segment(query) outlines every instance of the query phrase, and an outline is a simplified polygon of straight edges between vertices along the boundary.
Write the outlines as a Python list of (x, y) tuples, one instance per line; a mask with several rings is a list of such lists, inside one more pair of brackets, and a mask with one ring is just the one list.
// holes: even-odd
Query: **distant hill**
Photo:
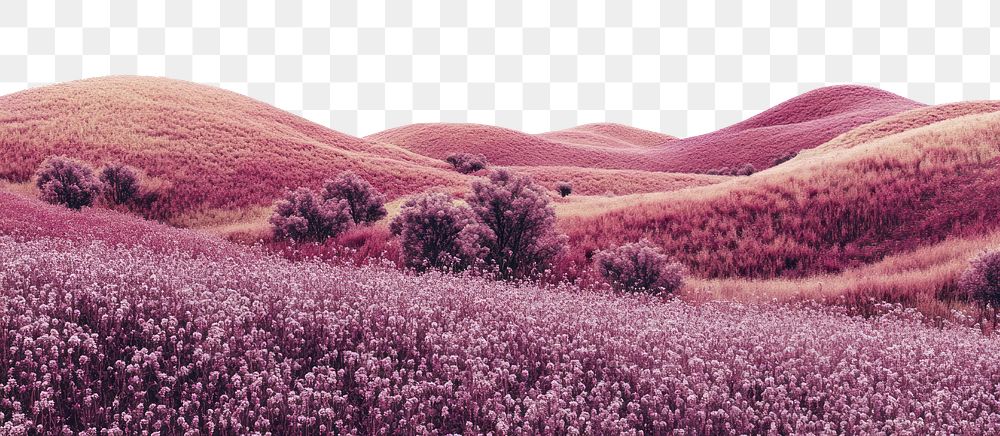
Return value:
[(503, 165), (532, 166), (575, 166), (595, 168), (680, 172), (701, 172), (750, 163), (758, 169), (770, 167), (776, 157), (817, 146), (858, 126), (924, 105), (888, 92), (868, 87), (847, 85), (821, 88), (789, 100), (744, 121), (715, 132), (690, 138), (677, 139), (671, 136), (613, 124), (587, 125), (565, 130), (534, 135), (499, 127), (471, 124), (428, 123), (405, 126), (370, 135), (366, 139), (397, 145), (422, 155), (442, 159), (455, 152), (483, 153), (492, 163)]

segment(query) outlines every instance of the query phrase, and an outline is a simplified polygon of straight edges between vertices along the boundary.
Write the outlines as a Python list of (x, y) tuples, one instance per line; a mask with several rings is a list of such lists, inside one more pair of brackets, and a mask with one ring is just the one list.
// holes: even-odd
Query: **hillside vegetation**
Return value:
[[(2, 433), (23, 434), (43, 429), (71, 433), (105, 429), (127, 433), (350, 433), (488, 432), (625, 433), (639, 429), (656, 433), (914, 433), (990, 434), (997, 432), (1000, 341), (959, 327), (931, 328), (909, 313), (895, 312), (868, 321), (830, 309), (795, 306), (722, 303), (693, 304), (556, 287), (516, 286), (461, 276), (410, 275), (376, 266), (340, 267), (312, 261), (290, 262), (219, 241), (204, 241), (219, 252), (197, 253), (167, 242), (194, 231), (170, 229), (113, 213), (84, 212), (87, 233), (79, 234), (57, 222), (61, 213), (35, 201), (0, 197), (6, 204), (17, 203), (35, 226), (0, 227), (0, 258), (17, 260), (0, 266), (0, 389), (7, 393), (0, 407)], [(129, 225), (147, 237), (128, 246), (103, 238)]]
[(880, 259), (885, 256), (940, 241), (950, 235), (969, 235), (991, 230), (999, 225), (1000, 201), (995, 194), (1000, 186), (1000, 138), (1000, 113), (961, 117), (910, 130), (850, 148), (802, 156), (778, 167), (747, 178), (660, 196), (657, 200), (623, 207), (601, 215), (566, 219), (563, 225), (576, 247), (576, 255), (582, 257), (598, 248), (647, 237), (659, 243), (699, 274), (710, 277), (757, 277), (796, 276), (835, 271)]

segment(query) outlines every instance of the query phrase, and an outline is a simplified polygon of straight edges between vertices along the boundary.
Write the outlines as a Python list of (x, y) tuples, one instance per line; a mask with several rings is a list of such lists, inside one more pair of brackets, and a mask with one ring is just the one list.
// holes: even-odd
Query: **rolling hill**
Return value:
[(41, 161), (50, 155), (67, 155), (98, 165), (117, 160), (138, 167), (151, 177), (165, 182), (170, 204), (160, 205), (167, 217), (213, 209), (231, 209), (270, 204), (285, 187), (315, 185), (345, 169), (360, 173), (392, 197), (432, 187), (465, 186), (465, 178), (449, 170), (446, 164), (390, 145), (371, 142), (336, 132), (273, 107), (232, 92), (188, 82), (157, 78), (121, 76), (84, 80), (37, 88), (0, 97), (0, 145), (5, 157), (0, 162), (0, 178), (20, 183), (27, 180)]
[(864, 86), (832, 86), (809, 92), (780, 104), (744, 121), (718, 131), (694, 137), (678, 139), (669, 136), (611, 124), (586, 125), (571, 129), (534, 135), (498, 127), (470, 124), (419, 124), (401, 127), (370, 135), (366, 139), (397, 145), (422, 155), (440, 159), (457, 152), (483, 153), (493, 164), (523, 166), (576, 166), (594, 168), (679, 172), (701, 172), (750, 163), (758, 169), (770, 167), (775, 158), (788, 153), (815, 147), (854, 128), (894, 114), (917, 108), (924, 105), (888, 92)]
[[(823, 152), (808, 152), (774, 169), (709, 186), (662, 194), (641, 203), (624, 203), (601, 214), (564, 219), (562, 223), (575, 246), (576, 256), (584, 258), (595, 249), (644, 238), (656, 241), (703, 277), (752, 277), (799, 276), (836, 271), (872, 262), (891, 254), (909, 251), (954, 236), (969, 236), (993, 231), (1000, 227), (1000, 197), (994, 194), (1000, 190), (1000, 112), (968, 115), (916, 127), (911, 116), (896, 120), (912, 128), (847, 148), (832, 148)], [(884, 132), (898, 129), (883, 125)]]

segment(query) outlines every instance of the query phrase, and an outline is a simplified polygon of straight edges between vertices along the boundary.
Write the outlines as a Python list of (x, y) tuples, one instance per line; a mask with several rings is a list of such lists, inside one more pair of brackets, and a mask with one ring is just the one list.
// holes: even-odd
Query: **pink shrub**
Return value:
[(116, 205), (130, 204), (138, 199), (140, 195), (140, 189), (139, 176), (137, 170), (130, 166), (119, 163), (114, 163), (105, 166), (100, 170), (99, 179), (103, 186), (104, 197), (109, 204)]
[(959, 278), (959, 287), (969, 297), (984, 306), (990, 306), (994, 308), (1000, 308), (1000, 250), (993, 250), (981, 254), (971, 260), (969, 266)]
[(324, 184), (322, 196), (324, 200), (346, 200), (349, 206), (352, 219), (357, 224), (375, 222), (385, 217), (387, 213), (384, 207), (385, 197), (367, 181), (350, 171), (344, 171), (334, 180), (327, 180)]
[(392, 232), (400, 237), (403, 257), (405, 265), (418, 270), (436, 269), (462, 270), (472, 262), (462, 249), (463, 245), (460, 239), (466, 226), (473, 222), (473, 215), (468, 207), (455, 205), (446, 193), (432, 193), (417, 196), (408, 200), (390, 226)]
[(561, 181), (556, 183), (556, 189), (561, 197), (565, 197), (571, 194), (573, 189), (573, 185), (569, 182)]
[(459, 172), (463, 174), (469, 174), (486, 168), (488, 164), (487, 160), (482, 154), (460, 153), (453, 153), (446, 158), (446, 161), (451, 164)]
[(299, 242), (320, 242), (337, 235), (349, 228), (352, 222), (351, 211), (348, 200), (325, 200), (312, 191), (306, 188), (301, 188), (288, 192), (285, 197), (275, 204), (275, 211), (269, 220), (274, 228), (275, 236), (282, 239), (288, 239)]
[(553, 258), (564, 249), (566, 237), (555, 232), (555, 213), (545, 189), (532, 181), (529, 177), (512, 173), (504, 169), (492, 171), (487, 180), (477, 180), (472, 183), (472, 196), (467, 200), (478, 221), (465, 229), (466, 252), (470, 252), (473, 245), (478, 245), (480, 253), (486, 264), (495, 269), (501, 278), (521, 277), (540, 272), (547, 268)]
[(601, 276), (610, 284), (618, 289), (630, 292), (646, 292), (655, 294), (664, 293), (669, 294), (674, 292), (682, 286), (685, 272), (683, 265), (676, 262), (671, 262), (668, 256), (662, 252), (662, 248), (645, 239), (639, 242), (626, 244), (614, 249), (597, 252), (594, 257), (594, 261)]
[(36, 173), (36, 185), (41, 192), (41, 198), (47, 202), (54, 204), (60, 204), (72, 209), (78, 210), (83, 207), (92, 205), (95, 198), (100, 192), (100, 183), (94, 175), (93, 170), (89, 165), (78, 160), (62, 156), (55, 156), (44, 160)]

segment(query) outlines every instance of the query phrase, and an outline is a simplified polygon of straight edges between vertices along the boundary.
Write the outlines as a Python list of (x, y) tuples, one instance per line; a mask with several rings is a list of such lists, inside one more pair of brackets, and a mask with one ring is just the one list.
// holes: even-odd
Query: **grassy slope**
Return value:
[(994, 194), (1000, 187), (1000, 138), (1000, 113), (962, 117), (907, 131), (850, 148), (818, 153), (807, 153), (783, 165), (742, 180), (734, 180), (707, 187), (656, 195), (654, 200), (637, 205), (620, 205), (601, 215), (571, 218), (562, 222), (574, 244), (575, 256), (582, 258), (594, 249), (646, 237), (658, 241), (701, 275), (716, 277), (761, 277), (822, 273), (872, 262), (890, 254), (910, 250), (942, 240), (948, 235), (971, 235), (998, 227), (995, 217), (1000, 213), (1000, 201)]
[(39, 162), (50, 155), (65, 154), (98, 164), (119, 160), (140, 168), (154, 178), (170, 184), (169, 205), (161, 205), (169, 216), (218, 208), (231, 209), (271, 203), (284, 187), (315, 185), (347, 168), (363, 175), (392, 197), (431, 187), (464, 185), (464, 178), (448, 170), (445, 164), (390, 145), (375, 143), (335, 132), (260, 102), (223, 90), (181, 81), (138, 77), (108, 77), (49, 86), (0, 97), (0, 144), (5, 156), (0, 162), (0, 178), (21, 182), (29, 178)]

